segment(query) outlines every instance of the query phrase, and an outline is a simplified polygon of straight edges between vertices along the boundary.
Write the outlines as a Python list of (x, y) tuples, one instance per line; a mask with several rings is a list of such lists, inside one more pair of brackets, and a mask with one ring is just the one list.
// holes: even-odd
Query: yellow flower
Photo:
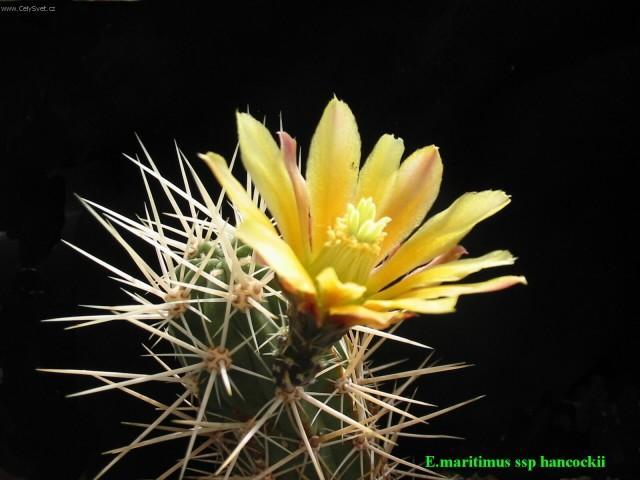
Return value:
[(279, 132), (279, 146), (264, 125), (246, 113), (236, 114), (242, 161), (271, 213), (276, 225), (253, 202), (243, 187), (232, 175), (223, 157), (211, 152), (201, 156), (207, 163), (244, 219), (236, 232), (238, 238), (253, 248), (275, 272), (297, 310), (313, 316), (318, 327), (330, 322), (342, 326), (365, 325), (381, 329), (410, 315), (452, 312), (459, 295), (492, 291), (527, 282), (522, 276), (504, 276), (478, 283), (462, 284), (454, 283), (484, 268), (513, 264), (515, 258), (507, 251), (495, 251), (477, 258), (459, 259), (465, 251), (458, 243), (476, 224), (504, 208), (511, 200), (504, 192), (491, 190), (463, 194), (448, 208), (422, 223), (438, 193), (442, 175), (442, 164), (437, 146), (427, 146), (416, 151), (401, 162), (404, 146), (402, 140), (391, 135), (381, 137), (360, 170), (361, 143), (355, 119), (346, 103), (334, 97), (325, 109), (310, 146), (305, 179), (297, 168), (296, 143), (287, 133)]

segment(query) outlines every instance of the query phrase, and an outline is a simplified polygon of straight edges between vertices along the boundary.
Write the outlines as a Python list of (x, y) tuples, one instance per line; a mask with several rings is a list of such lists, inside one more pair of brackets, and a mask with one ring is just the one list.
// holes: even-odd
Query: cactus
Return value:
[[(440, 409), (415, 398), (415, 381), (422, 376), (466, 367), (461, 363), (435, 365), (428, 355), (423, 362), (403, 371), (401, 361), (376, 366), (373, 356), (384, 341), (395, 341), (419, 349), (431, 348), (393, 333), (412, 311), (435, 313), (451, 310), (459, 294), (493, 290), (523, 281), (522, 277), (505, 277), (477, 284), (453, 285), (454, 291), (426, 297), (418, 307), (384, 304), (399, 301), (385, 295), (348, 304), (380, 310), (385, 324), (354, 320), (357, 316), (327, 309), (327, 293), (312, 296), (282, 271), (282, 262), (274, 261), (270, 251), (240, 229), (253, 218), (252, 208), (264, 216), (265, 204), (251, 179), (259, 186), (265, 179), (247, 178), (245, 197), (239, 197), (235, 184), (228, 184), (215, 153), (203, 156), (225, 188), (234, 205), (235, 223), (222, 217), (223, 194), (214, 200), (182, 152), (176, 148), (183, 185), (175, 185), (163, 177), (143, 145), (145, 161), (126, 156), (139, 170), (149, 199), (144, 216), (133, 220), (84, 198), (77, 198), (127, 252), (140, 273), (131, 275), (75, 246), (70, 246), (108, 270), (130, 298), (126, 305), (97, 307), (98, 313), (50, 320), (73, 323), (70, 329), (124, 320), (152, 335), (152, 343), (144, 349), (159, 364), (159, 371), (150, 374), (47, 369), (43, 371), (91, 376), (104, 384), (69, 396), (82, 395), (118, 389), (154, 407), (159, 413), (154, 422), (139, 426), (142, 430), (127, 446), (109, 451), (115, 456), (94, 478), (101, 478), (130, 451), (166, 441), (184, 441), (184, 456), (157, 478), (240, 479), (328, 479), (444, 478), (439, 474), (395, 455), (392, 450), (402, 436), (437, 438), (445, 435), (407, 434), (405, 430), (478, 399), (474, 398)], [(437, 288), (452, 288), (449, 283), (485, 267), (511, 264), (514, 257), (502, 250), (474, 259), (457, 260), (464, 251), (455, 239), (429, 258), (428, 266), (404, 276), (400, 283), (443, 269)], [(337, 222), (332, 235), (350, 232), (361, 241), (385, 240), (382, 232), (391, 218), (376, 215), (374, 201), (368, 196), (349, 208), (343, 223)], [(136, 389), (145, 382), (163, 382), (179, 393), (171, 403), (150, 398)], [(157, 268), (132, 246), (126, 234), (151, 246)], [(172, 211), (161, 215), (149, 179), (157, 183)], [(251, 153), (239, 119), (240, 145), (246, 166)], [(297, 152), (288, 135), (281, 133), (281, 155)], [(294, 199), (303, 213), (304, 198), (297, 189)], [(290, 178), (293, 184), (301, 178), (294, 168)], [(431, 148), (430, 161), (440, 160)], [(280, 217), (277, 228), (287, 228)], [(308, 208), (302, 218), (302, 223), (309, 218)], [(270, 206), (275, 216), (282, 212)], [(426, 285), (414, 284), (413, 291)], [(412, 414), (410, 407), (422, 410)]]

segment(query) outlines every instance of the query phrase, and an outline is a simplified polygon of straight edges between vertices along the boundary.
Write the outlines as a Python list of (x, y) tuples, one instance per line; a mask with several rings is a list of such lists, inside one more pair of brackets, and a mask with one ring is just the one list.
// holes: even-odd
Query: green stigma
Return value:
[(375, 244), (379, 242), (384, 236), (384, 229), (391, 219), (388, 217), (384, 217), (376, 221), (376, 205), (370, 197), (359, 199), (357, 206), (354, 206), (351, 202), (347, 206), (347, 212), (343, 218), (345, 233), (360, 243)]

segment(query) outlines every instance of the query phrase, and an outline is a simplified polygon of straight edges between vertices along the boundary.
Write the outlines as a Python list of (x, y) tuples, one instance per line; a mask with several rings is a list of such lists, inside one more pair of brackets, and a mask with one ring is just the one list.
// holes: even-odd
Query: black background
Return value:
[[(244, 2), (233, 9), (198, 10), (192, 5), (108, 4), (58, 4), (56, 13), (1, 13), (0, 129), (0, 479), (84, 479), (106, 462), (99, 452), (126, 443), (135, 433), (117, 422), (147, 420), (154, 414), (144, 405), (116, 392), (70, 400), (64, 396), (90, 384), (89, 380), (36, 373), (36, 367), (150, 371), (149, 359), (140, 359), (142, 334), (131, 328), (111, 326), (64, 333), (60, 324), (40, 324), (41, 318), (82, 313), (79, 304), (114, 304), (125, 299), (105, 272), (60, 243), (62, 237), (120, 266), (130, 265), (113, 240), (78, 206), (74, 192), (128, 214), (143, 213), (143, 186), (134, 166), (120, 154), (140, 152), (133, 132), (138, 132), (162, 170), (171, 178), (177, 177), (173, 138), (196, 164), (195, 153), (212, 149), (230, 157), (235, 145), (234, 110), (247, 108), (275, 130), (282, 111), (285, 126), (305, 149), (325, 103), (335, 94), (349, 103), (358, 120), (365, 153), (385, 131), (401, 135), (409, 151), (434, 142), (440, 146), (446, 172), (437, 211), (465, 191), (501, 187), (514, 196), (509, 208), (480, 226), (463, 242), (473, 255), (507, 247), (520, 258), (511, 272), (527, 274), (530, 286), (461, 300), (457, 314), (411, 320), (400, 332), (432, 345), (443, 361), (468, 361), (476, 367), (423, 381), (419, 397), (443, 406), (484, 393), (488, 398), (433, 422), (427, 431), (464, 436), (465, 441), (405, 441), (398, 452), (421, 460), (424, 455), (511, 457), (607, 455), (609, 466), (605, 474), (565, 471), (528, 475), (514, 470), (494, 472), (500, 479), (578, 477), (633, 479), (639, 468), (640, 396), (636, 324), (638, 249), (631, 228), (637, 219), (638, 16), (608, 3), (470, 2), (361, 2), (348, 8), (341, 3), (317, 2), (303, 12), (301, 4)], [(180, 455), (185, 446), (181, 443), (130, 455), (110, 478), (148, 477)], [(204, 167), (196, 165), (210, 188), (217, 188)], [(397, 348), (386, 353), (394, 358), (407, 353)]]

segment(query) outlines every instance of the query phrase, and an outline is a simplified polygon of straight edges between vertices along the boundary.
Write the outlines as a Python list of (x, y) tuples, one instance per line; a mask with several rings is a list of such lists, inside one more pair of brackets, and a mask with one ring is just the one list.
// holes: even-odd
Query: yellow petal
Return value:
[(491, 292), (507, 288), (517, 284), (527, 284), (525, 276), (502, 276), (483, 282), (468, 284), (454, 284), (429, 287), (412, 290), (401, 295), (401, 298), (421, 298), (426, 300), (436, 298), (453, 296), (456, 297), (460, 295), (482, 293)]
[(392, 249), (409, 235), (423, 220), (438, 195), (442, 177), (443, 167), (438, 148), (432, 145), (418, 150), (405, 159), (397, 173), (395, 182), (389, 196), (381, 207), (380, 216), (389, 216), (392, 220), (385, 230), (387, 234), (383, 242), (379, 258), (384, 258)]
[(289, 245), (277, 235), (273, 228), (268, 228), (258, 222), (245, 221), (236, 229), (236, 237), (254, 249), (277, 274), (281, 284), (289, 292), (300, 292), (314, 296), (316, 291), (312, 280)]
[(499, 211), (509, 203), (510, 199), (503, 191), (488, 191), (479, 192), (469, 192), (458, 198), (450, 207), (431, 218), (421, 227), (386, 261), (372, 274), (367, 285), (369, 292), (375, 292), (407, 273), (453, 247), (478, 223)]
[(429, 262), (422, 267), (416, 270), (412, 273), (417, 273), (422, 270), (446, 263), (456, 261), (464, 255), (468, 254), (465, 248), (461, 245), (457, 245), (452, 248), (435, 257)]
[(343, 102), (334, 97), (325, 109), (311, 142), (306, 173), (311, 204), (312, 240), (312, 252), (317, 252), (322, 248), (327, 238), (327, 229), (332, 226), (336, 218), (344, 214), (347, 203), (352, 200), (357, 180), (360, 156), (360, 139), (355, 119), (349, 107)]
[(457, 301), (457, 297), (450, 297), (434, 300), (426, 300), (419, 298), (402, 298), (387, 300), (369, 300), (364, 303), (365, 307), (375, 310), (384, 311), (395, 309), (407, 310), (412, 312), (424, 314), (434, 314), (449, 313), (455, 311), (455, 306)]
[(460, 280), (471, 274), (487, 268), (509, 265), (513, 264), (515, 260), (511, 253), (505, 250), (497, 250), (480, 257), (464, 259), (441, 264), (426, 268), (414, 274), (409, 275), (390, 287), (374, 295), (373, 298), (380, 299), (390, 299), (416, 288), (420, 288), (442, 283), (447, 282), (452, 282)]
[(275, 234), (275, 230), (268, 218), (253, 202), (242, 185), (238, 182), (230, 171), (223, 157), (213, 152), (209, 152), (205, 154), (199, 154), (200, 158), (205, 161), (235, 207), (240, 213), (245, 220), (250, 220), (260, 224), (269, 229)]
[(348, 326), (359, 325), (363, 325), (378, 329), (384, 329), (394, 323), (410, 316), (402, 312), (381, 312), (372, 310), (360, 305), (344, 305), (346, 306), (334, 307), (329, 312), (329, 321), (338, 324)]
[(378, 213), (380, 213), (380, 208), (384, 203), (391, 191), (394, 184), (398, 168), (404, 149), (404, 145), (403, 140), (392, 135), (386, 134), (379, 139), (360, 172), (354, 200), (354, 204), (362, 198), (370, 197), (378, 209)]
[(287, 172), (291, 181), (296, 199), (298, 211), (300, 227), (303, 238), (305, 253), (301, 258), (306, 259), (309, 253), (310, 245), (310, 204), (307, 184), (298, 167), (297, 160), (297, 145), (295, 140), (285, 132), (279, 132), (281, 153), (282, 153)]
[(360, 299), (366, 290), (366, 287), (352, 282), (341, 282), (333, 268), (325, 268), (321, 273), (316, 276), (321, 306), (324, 309), (328, 310), (333, 307), (348, 304)]
[(243, 163), (270, 210), (285, 241), (289, 244), (299, 257), (304, 258), (306, 253), (305, 243), (306, 233), (301, 228), (295, 194), (282, 154), (272, 136), (265, 126), (247, 113), (237, 113), (237, 119), (238, 135)]

